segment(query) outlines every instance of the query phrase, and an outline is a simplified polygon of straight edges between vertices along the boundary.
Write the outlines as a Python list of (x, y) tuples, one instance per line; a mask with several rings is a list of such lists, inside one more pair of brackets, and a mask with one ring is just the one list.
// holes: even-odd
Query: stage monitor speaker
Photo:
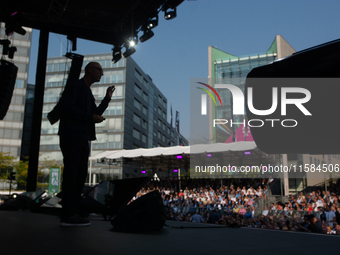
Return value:
[(158, 191), (153, 191), (137, 199), (128, 205), (122, 208), (119, 213), (115, 216), (111, 222), (115, 230), (121, 231), (132, 232), (137, 232), (155, 230), (160, 230), (163, 228), (166, 218), (166, 214), (165, 209), (161, 195)]
[(13, 92), (15, 85), (18, 68), (12, 63), (5, 60), (0, 60), (0, 83), (1, 81), (0, 90), (0, 120), (3, 120), (6, 115), (8, 109), (12, 98)]

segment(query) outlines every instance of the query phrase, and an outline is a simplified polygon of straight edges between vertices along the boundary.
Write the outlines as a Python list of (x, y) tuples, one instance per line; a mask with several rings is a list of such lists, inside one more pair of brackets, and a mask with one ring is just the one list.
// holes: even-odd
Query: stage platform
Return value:
[(194, 254), (249, 254), (256, 255), (273, 254), (277, 255), (282, 254), (288, 255), (297, 254), (338, 254), (339, 248), (340, 236), (289, 232), (246, 228), (234, 229), (216, 225), (166, 221), (166, 224), (172, 227), (164, 227), (163, 230), (143, 233), (124, 233), (114, 231), (109, 221), (104, 221), (102, 217), (90, 214), (91, 226), (87, 227), (60, 227), (58, 216), (19, 211), (0, 211), (0, 226), (1, 230), (0, 241), (0, 252), (5, 255), (14, 254), (44, 254), (53, 255), (70, 254), (74, 255), (85, 254), (99, 255), (104, 254), (144, 254), (148, 255), (183, 254), (189, 255)]

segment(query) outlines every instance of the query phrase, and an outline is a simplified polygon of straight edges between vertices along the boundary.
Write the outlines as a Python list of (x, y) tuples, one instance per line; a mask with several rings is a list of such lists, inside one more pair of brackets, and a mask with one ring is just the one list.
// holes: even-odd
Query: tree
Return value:
[(17, 182), (18, 186), (18, 189), (21, 190), (25, 190), (26, 188), (27, 181), (28, 169), (28, 161), (20, 161), (15, 165), (16, 177)]
[(6, 152), (0, 152), (0, 179), (6, 179), (9, 177), (9, 173), (13, 170), (15, 164), (15, 160), (16, 158), (12, 156), (10, 156), (10, 153)]

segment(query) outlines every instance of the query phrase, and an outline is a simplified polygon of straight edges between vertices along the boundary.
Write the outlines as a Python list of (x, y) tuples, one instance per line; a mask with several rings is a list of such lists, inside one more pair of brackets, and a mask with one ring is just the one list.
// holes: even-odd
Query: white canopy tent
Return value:
[(124, 158), (149, 157), (165, 156), (176, 155), (186, 155), (204, 153), (224, 152), (233, 151), (249, 151), (253, 150), (257, 148), (255, 142), (239, 142), (235, 143), (226, 143), (204, 144), (200, 144), (188, 146), (161, 147), (159, 147), (146, 149), (142, 148), (137, 149), (125, 150), (105, 151), (89, 158), (91, 159), (89, 160), (107, 159), (111, 160), (115, 159)]

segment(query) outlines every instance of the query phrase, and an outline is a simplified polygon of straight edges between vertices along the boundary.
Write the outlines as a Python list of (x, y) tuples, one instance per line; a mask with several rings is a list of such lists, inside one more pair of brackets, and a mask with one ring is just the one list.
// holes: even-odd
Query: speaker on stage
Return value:
[(132, 232), (154, 230), (160, 230), (162, 229), (166, 219), (166, 213), (162, 198), (158, 191), (153, 191), (137, 199), (128, 205), (122, 208), (119, 212), (113, 219), (111, 222), (115, 230), (122, 231)]
[(0, 85), (0, 120), (3, 120), (6, 115), (8, 109), (12, 98), (13, 92), (15, 85), (18, 68), (12, 63), (5, 60), (0, 60), (0, 78), (1, 76)]

